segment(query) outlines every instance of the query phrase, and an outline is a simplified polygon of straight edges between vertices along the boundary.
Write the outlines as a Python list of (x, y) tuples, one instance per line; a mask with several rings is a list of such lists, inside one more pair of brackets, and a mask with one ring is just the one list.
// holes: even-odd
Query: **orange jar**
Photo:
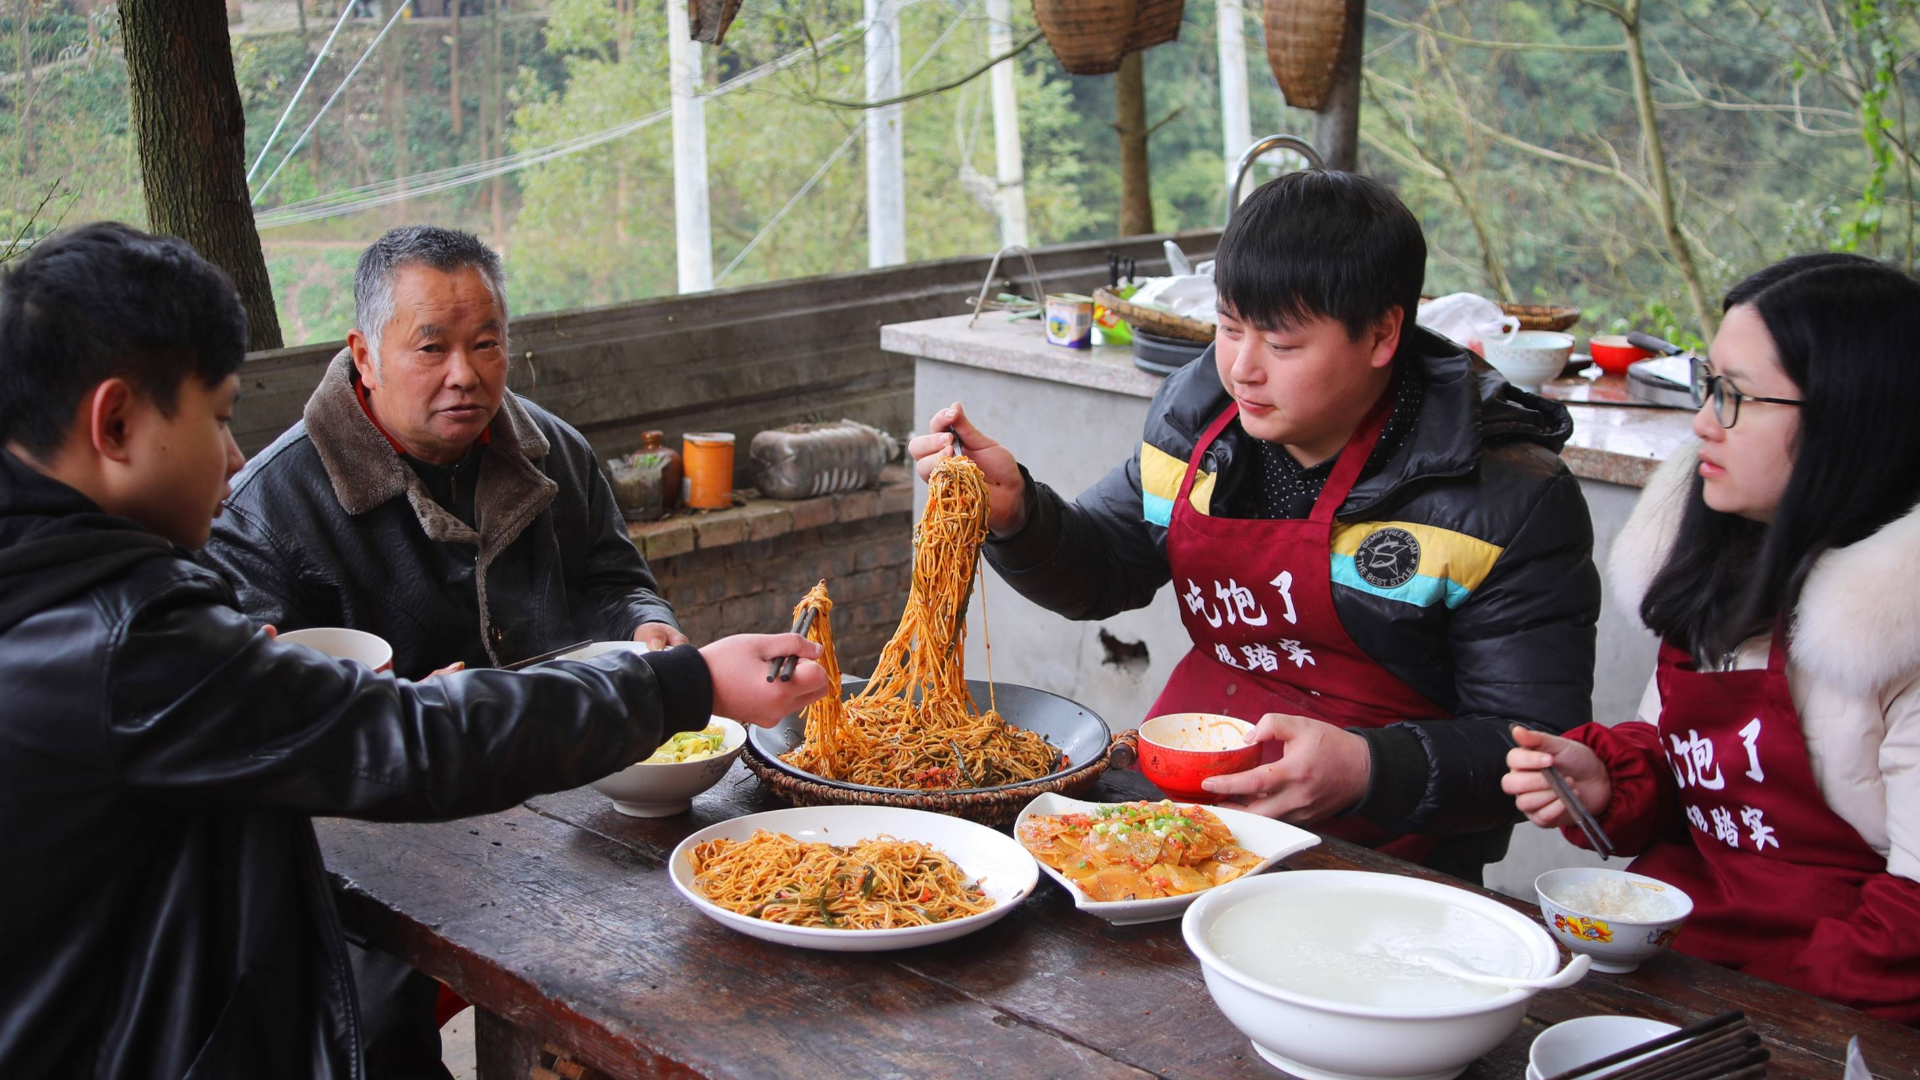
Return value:
[(684, 436), (682, 457), (687, 486), (686, 506), (697, 509), (726, 509), (732, 505), (732, 484), (735, 435), (723, 432), (688, 433)]

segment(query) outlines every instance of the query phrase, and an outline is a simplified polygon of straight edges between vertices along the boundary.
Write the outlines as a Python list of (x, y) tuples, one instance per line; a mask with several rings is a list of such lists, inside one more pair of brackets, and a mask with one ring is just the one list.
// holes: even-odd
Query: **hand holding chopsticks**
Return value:
[[(1516, 804), (1537, 826), (1552, 827), (1567, 823), (1558, 815), (1545, 812), (1557, 802), (1564, 808), (1565, 817), (1580, 828), (1593, 850), (1604, 859), (1618, 854), (1611, 840), (1557, 763), (1564, 757), (1574, 769), (1580, 786), (1600, 785), (1610, 791), (1610, 780), (1605, 766), (1589, 748), (1517, 724), (1501, 730), (1511, 750), (1508, 756), (1509, 773), (1502, 780), (1503, 790), (1516, 797)], [(1529, 745), (1521, 746), (1520, 739), (1524, 737)]]
[[(774, 658), (771, 662), (767, 676), (767, 682), (782, 681), (791, 681), (799, 660), (797, 654)], [(810, 634), (819, 609), (808, 606), (796, 620), (791, 632), (804, 637)]]

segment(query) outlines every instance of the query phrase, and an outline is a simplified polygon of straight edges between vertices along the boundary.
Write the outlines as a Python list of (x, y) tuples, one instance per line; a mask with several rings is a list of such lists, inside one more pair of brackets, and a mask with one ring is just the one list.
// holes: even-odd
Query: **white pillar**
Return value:
[(714, 284), (704, 111), (700, 45), (692, 40), (687, 0), (666, 0), (668, 19), (671, 119), (673, 142), (675, 212), (679, 290), (683, 293), (710, 290)]
[[(870, 268), (905, 263), (905, 229), (902, 104), (867, 109), (866, 121), (869, 245)], [(865, 0), (865, 81), (868, 101), (887, 100), (901, 95), (902, 43), (900, 37), (899, 0)]]
[[(1008, 59), (994, 66), (989, 75), (994, 125), (1002, 245), (1030, 246), (1029, 241), (1020, 132), (1018, 122), (1015, 83), (1017, 59)], [(989, 56), (1000, 56), (1012, 48), (1011, 0), (987, 0)]]
[(1224, 168), (1227, 184), (1231, 186), (1236, 165), (1240, 157), (1253, 142), (1248, 89), (1243, 0), (1217, 0), (1218, 43), (1223, 131)]

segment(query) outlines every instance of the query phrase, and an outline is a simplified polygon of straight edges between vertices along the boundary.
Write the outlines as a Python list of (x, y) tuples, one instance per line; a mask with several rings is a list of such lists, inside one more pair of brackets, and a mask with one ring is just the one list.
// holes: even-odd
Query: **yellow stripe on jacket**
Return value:
[[(1442, 602), (1449, 608), (1459, 608), (1486, 579), (1503, 552), (1501, 547), (1468, 535), (1421, 523), (1398, 521), (1374, 521), (1334, 525), (1330, 573), (1336, 583), (1381, 597), (1425, 607)], [(1414, 552), (1404, 550), (1411, 542)]]
[[(1170, 526), (1172, 509), (1188, 463), (1144, 442), (1141, 447), (1140, 461), (1143, 501), (1143, 517), (1150, 523), (1164, 527)], [(1203, 470), (1197, 475), (1189, 497), (1190, 504), (1201, 514), (1209, 514), (1215, 478), (1214, 472)]]

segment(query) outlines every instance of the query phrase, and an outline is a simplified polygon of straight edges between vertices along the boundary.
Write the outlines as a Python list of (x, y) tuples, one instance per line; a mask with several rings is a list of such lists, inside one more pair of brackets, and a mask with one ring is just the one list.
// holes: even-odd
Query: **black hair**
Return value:
[(1234, 213), (1218, 244), (1214, 278), (1222, 301), (1241, 319), (1262, 330), (1281, 330), (1320, 316), (1336, 319), (1355, 340), (1394, 307), (1403, 308), (1402, 347), (1411, 340), (1428, 251), (1420, 223), (1387, 185), (1353, 173), (1305, 170), (1282, 176), (1259, 187)]
[(54, 453), (67, 436), (75, 411), (88, 394), (104, 380), (121, 377), (169, 416), (177, 405), (179, 387), (191, 375), (210, 388), (238, 370), (246, 354), (246, 314), (228, 277), (181, 239), (148, 234), (122, 224), (104, 221), (70, 229), (39, 242), (0, 278), (0, 442), (14, 442), (34, 457)]
[(1920, 400), (1920, 369), (1910, 354), (1920, 335), (1920, 285), (1904, 272), (1861, 256), (1833, 253), (1791, 258), (1751, 275), (1728, 292), (1723, 309), (1752, 304), (1772, 338), (1784, 371), (1798, 388), (1800, 421), (1791, 475), (1770, 523), (1713, 511), (1704, 501), (1699, 476), (1692, 483), (1673, 548), (1651, 583), (1640, 609), (1644, 623), (1664, 638), (1700, 657), (1721, 656), (1793, 612), (1808, 574), (1823, 552), (1862, 540), (1913, 509), (1920, 500), (1920, 428), (1911, 417)]

